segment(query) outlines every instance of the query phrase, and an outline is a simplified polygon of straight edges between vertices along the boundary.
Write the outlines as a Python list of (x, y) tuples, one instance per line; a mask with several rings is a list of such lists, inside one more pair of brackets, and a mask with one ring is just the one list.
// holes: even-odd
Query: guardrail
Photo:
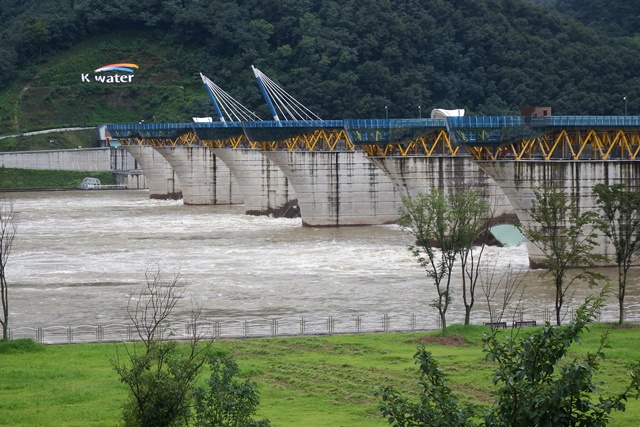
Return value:
[[(163, 325), (163, 331), (168, 339), (187, 339), (192, 336), (195, 328), (198, 335), (206, 339), (283, 337), (292, 336), (372, 333), (389, 332), (434, 331), (440, 328), (439, 318), (436, 311), (423, 314), (366, 314), (319, 317), (281, 317), (238, 319), (221, 319), (209, 318), (199, 321), (195, 324), (188, 321), (180, 321)], [(109, 324), (101, 325), (19, 327), (9, 330), (9, 339), (28, 338), (42, 343), (53, 344), (92, 343), (131, 341), (140, 341), (136, 328), (131, 324)], [(554, 310), (525, 309), (511, 311), (502, 315), (485, 311), (473, 311), (470, 323), (480, 325), (504, 321), (507, 327), (521, 327), (536, 324), (554, 323), (555, 315)], [(640, 322), (640, 304), (627, 308), (627, 322)], [(599, 315), (597, 321), (602, 322), (613, 322), (617, 320), (616, 310), (605, 310), (606, 315)], [(448, 314), (448, 324), (461, 323), (461, 312)], [(571, 309), (564, 317), (564, 322), (570, 322), (574, 313)]]
[(100, 190), (119, 189), (127, 189), (128, 187), (127, 185), (123, 184), (117, 184), (113, 185), (99, 185), (93, 188), (94, 189)]

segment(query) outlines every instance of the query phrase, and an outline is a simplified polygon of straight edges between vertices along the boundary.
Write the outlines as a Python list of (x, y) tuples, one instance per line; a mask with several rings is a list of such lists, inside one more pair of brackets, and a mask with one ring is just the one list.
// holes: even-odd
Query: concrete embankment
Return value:
[(146, 188), (145, 180), (141, 170), (135, 159), (123, 149), (105, 148), (93, 148), (87, 149), (45, 150), (39, 151), (5, 152), (0, 153), (0, 168), (51, 170), (109, 171), (113, 172), (116, 176), (116, 183), (135, 189)]

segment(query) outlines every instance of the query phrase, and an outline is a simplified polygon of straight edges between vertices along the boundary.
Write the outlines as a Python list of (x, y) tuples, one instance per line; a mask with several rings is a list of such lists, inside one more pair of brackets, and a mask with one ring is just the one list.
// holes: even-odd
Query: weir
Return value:
[(213, 152), (229, 169), (231, 174), (237, 183), (245, 205), (245, 213), (249, 215), (272, 215), (278, 217), (284, 216), (289, 208), (297, 203), (296, 194), (287, 177), (278, 166), (262, 153), (260, 149), (240, 148), (236, 149), (214, 148)]
[(154, 147), (154, 150), (165, 158), (178, 178), (181, 187), (183, 202), (188, 205), (206, 205), (244, 203), (238, 186), (228, 167), (207, 147), (199, 146), (178, 146), (176, 147)]
[[(523, 227), (534, 227), (538, 224), (534, 223), (528, 213), (534, 199), (533, 190), (544, 185), (562, 189), (567, 196), (576, 197), (579, 214), (596, 209), (596, 198), (593, 191), (596, 184), (610, 185), (619, 184), (626, 186), (629, 191), (640, 192), (640, 162), (631, 160), (585, 161), (533, 161), (479, 161), (478, 165), (498, 182), (514, 208)], [(610, 241), (600, 233), (594, 252), (606, 256), (611, 265), (615, 259), (615, 251)], [(527, 242), (530, 264), (534, 267), (541, 265), (543, 258), (541, 251)]]
[(182, 192), (180, 184), (176, 174), (164, 157), (150, 146), (140, 145), (125, 145), (124, 148), (141, 166), (145, 175), (145, 181), (149, 189), (149, 197), (153, 199), (178, 199), (182, 197)]
[[(272, 200), (277, 199), (274, 206), (293, 202), (293, 192), (300, 208), (304, 226), (326, 226), (382, 224), (395, 221), (401, 196), (411, 196), (437, 188), (479, 187), (491, 202), (498, 220), (532, 225), (526, 213), (532, 201), (534, 187), (552, 185), (579, 197), (581, 209), (595, 209), (592, 190), (596, 183), (621, 183), (631, 190), (638, 188), (638, 169), (635, 162), (640, 149), (640, 117), (585, 117), (521, 116), (475, 117), (463, 116), (461, 110), (435, 110), (430, 119), (323, 120), (296, 101), (254, 67), (254, 73), (274, 120), (266, 121), (246, 117), (232, 123), (226, 121), (221, 108), (217, 109), (220, 121), (211, 123), (145, 125), (107, 125), (111, 135), (127, 144), (171, 145), (198, 144), (214, 149), (231, 164), (233, 156), (221, 153), (241, 148), (258, 150), (279, 169), (286, 184), (264, 185), (270, 178), (251, 176), (254, 185), (243, 184), (242, 191), (260, 187), (263, 201), (255, 204), (272, 209)], [(611, 244), (602, 236), (599, 247), (603, 254), (611, 256)], [(532, 265), (539, 261), (539, 255), (530, 247)], [(261, 175), (275, 171), (272, 167), (261, 168)], [(240, 168), (233, 166), (230, 173), (240, 173)]]
[(394, 223), (398, 218), (399, 194), (390, 179), (371, 163), (361, 151), (310, 152), (295, 151), (268, 151), (263, 154), (280, 168), (288, 178), (295, 192), (304, 226), (379, 225)]

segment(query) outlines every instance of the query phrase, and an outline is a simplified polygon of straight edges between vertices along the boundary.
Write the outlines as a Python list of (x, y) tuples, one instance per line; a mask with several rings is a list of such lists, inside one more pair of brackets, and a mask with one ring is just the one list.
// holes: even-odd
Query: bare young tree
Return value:
[(483, 261), (483, 255), (489, 239), (490, 233), (489, 229), (495, 216), (495, 197), (488, 195), (477, 189), (469, 188), (456, 188), (458, 196), (452, 198), (452, 207), (464, 220), (464, 230), (466, 243), (461, 245), (459, 252), (459, 257), (462, 276), (462, 297), (465, 310), (464, 324), (469, 325), (472, 310), (475, 304), (475, 298), (477, 285), (480, 281)]
[(184, 296), (186, 288), (180, 281), (180, 272), (176, 273), (168, 282), (163, 279), (163, 273), (159, 267), (155, 270), (146, 269), (145, 274), (145, 284), (128, 300), (127, 312), (139, 336), (147, 348), (154, 342), (165, 340), (169, 326), (167, 322), (176, 305)]
[(7, 341), (9, 328), (9, 286), (6, 273), (6, 268), (17, 231), (16, 216), (14, 209), (13, 201), (3, 198), (0, 202), (0, 298), (2, 309), (0, 324), (2, 327), (2, 339)]
[(483, 269), (483, 274), (480, 276), (481, 288), (487, 304), (491, 324), (496, 325), (502, 322), (508, 308), (513, 305), (514, 299), (516, 311), (521, 306), (526, 286), (526, 281), (529, 271), (522, 268), (514, 268), (509, 264), (506, 269), (498, 270), (496, 261), (492, 267), (487, 267)]
[(198, 330), (197, 323), (202, 311), (200, 307), (192, 305), (190, 322), (189, 351), (184, 352), (184, 345), (170, 339), (172, 332), (169, 320), (176, 306), (185, 295), (186, 287), (181, 284), (179, 272), (169, 280), (165, 280), (160, 267), (155, 270), (146, 270), (145, 275), (145, 284), (130, 297), (127, 307), (127, 312), (140, 338), (144, 344), (144, 351), (138, 354), (135, 345), (131, 348), (125, 346), (128, 361), (124, 364), (118, 357), (111, 361), (120, 378), (129, 388), (129, 399), (124, 408), (123, 417), (125, 426), (133, 427), (186, 425), (191, 415), (191, 396), (193, 385), (209, 358), (212, 341), (204, 342), (205, 334)]

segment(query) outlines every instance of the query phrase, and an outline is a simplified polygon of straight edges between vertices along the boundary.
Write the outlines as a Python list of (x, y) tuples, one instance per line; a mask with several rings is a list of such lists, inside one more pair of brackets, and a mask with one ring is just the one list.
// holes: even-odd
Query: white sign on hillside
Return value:
[[(128, 63), (116, 63), (97, 68), (92, 76), (90, 73), (81, 73), (81, 81), (84, 83), (89, 83), (93, 82), (110, 84), (131, 83), (135, 75), (133, 70), (139, 68), (138, 64)], [(109, 74), (112, 72), (117, 72), (114, 74)]]

